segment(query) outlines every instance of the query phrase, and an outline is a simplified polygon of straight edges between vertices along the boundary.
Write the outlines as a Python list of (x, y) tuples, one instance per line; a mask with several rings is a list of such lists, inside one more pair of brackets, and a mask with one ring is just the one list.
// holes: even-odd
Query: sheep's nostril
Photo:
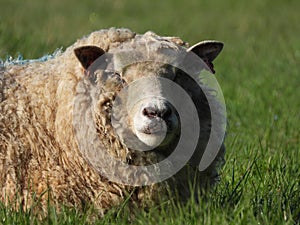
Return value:
[(149, 117), (150, 118), (158, 117), (164, 119), (164, 120), (168, 119), (171, 115), (172, 114), (172, 110), (171, 108), (166, 106), (166, 107), (162, 108), (164, 109), (159, 109), (155, 107), (146, 107), (142, 110), (142, 114), (145, 116)]
[(144, 116), (146, 116), (150, 118), (157, 117), (158, 115), (158, 110), (152, 107), (145, 107), (142, 112)]

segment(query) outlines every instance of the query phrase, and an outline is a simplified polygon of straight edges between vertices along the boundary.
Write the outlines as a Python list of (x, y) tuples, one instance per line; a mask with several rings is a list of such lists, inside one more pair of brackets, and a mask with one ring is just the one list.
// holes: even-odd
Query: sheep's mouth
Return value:
[(167, 133), (169, 129), (167, 128), (166, 130), (161, 127), (162, 126), (156, 125), (158, 126), (146, 126), (139, 130), (138, 131), (145, 134), (150, 135), (165, 135), (165, 133)]
[(171, 121), (166, 121), (163, 120), (159, 121), (152, 121), (152, 123), (145, 124), (139, 127), (136, 127), (135, 134), (140, 141), (153, 149), (158, 147), (167, 145), (174, 141), (174, 137), (176, 140), (177, 132), (178, 128), (179, 130), (178, 124), (171, 123), (173, 122)]
[(153, 131), (149, 128), (146, 128), (142, 130), (139, 132), (143, 132), (142, 133), (150, 135), (158, 133), (157, 134), (162, 133), (158, 131)]

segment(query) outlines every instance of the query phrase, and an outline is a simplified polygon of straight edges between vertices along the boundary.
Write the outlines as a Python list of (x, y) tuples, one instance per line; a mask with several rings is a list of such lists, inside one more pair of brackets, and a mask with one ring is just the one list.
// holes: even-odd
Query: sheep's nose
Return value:
[(166, 120), (170, 117), (172, 113), (172, 110), (170, 106), (171, 105), (165, 104), (164, 105), (159, 107), (157, 106), (147, 106), (143, 108), (142, 112), (143, 116), (145, 116), (151, 119), (154, 118), (160, 118), (164, 120)]

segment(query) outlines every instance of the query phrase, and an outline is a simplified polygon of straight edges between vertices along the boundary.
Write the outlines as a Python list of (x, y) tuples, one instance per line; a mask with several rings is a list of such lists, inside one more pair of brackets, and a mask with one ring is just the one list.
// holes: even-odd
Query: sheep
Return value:
[[(5, 205), (15, 202), (18, 207), (28, 208), (38, 200), (38, 207), (45, 212), (49, 202), (59, 209), (63, 205), (83, 208), (88, 204), (93, 204), (102, 216), (109, 209), (121, 203), (129, 194), (131, 203), (144, 207), (157, 203), (165, 196), (174, 191), (185, 200), (192, 194), (188, 190), (188, 184), (194, 174), (198, 174), (197, 186), (202, 187), (214, 186), (218, 179), (218, 169), (224, 162), (225, 147), (222, 142), (216, 157), (209, 167), (199, 173), (197, 168), (206, 145), (210, 133), (211, 119), (207, 98), (197, 83), (173, 66), (166, 66), (164, 60), (171, 50), (183, 56), (187, 52), (195, 52), (205, 63), (204, 68), (214, 73), (212, 62), (222, 49), (223, 43), (213, 41), (201, 42), (189, 48), (187, 43), (176, 37), (161, 37), (151, 32), (140, 35), (124, 28), (120, 29), (112, 28), (94, 32), (78, 40), (64, 51), (57, 52), (54, 57), (44, 62), (32, 61), (17, 64), (10, 62), (2, 64), (0, 73), (0, 199)], [(163, 99), (159, 77), (170, 80), (184, 88), (194, 102), (201, 125), (201, 133), (195, 152), (189, 161), (178, 173), (167, 179), (157, 182), (144, 170), (138, 171), (142, 174), (134, 174), (116, 167), (105, 155), (112, 156), (112, 160), (130, 165), (145, 166), (160, 162), (171, 154), (178, 141), (180, 135), (180, 122), (175, 108)], [(155, 93), (158, 97), (148, 98), (135, 104), (130, 112), (126, 112), (124, 104), (142, 93)], [(150, 147), (151, 151), (140, 151), (132, 148), (125, 140), (134, 140), (134, 143), (142, 148)], [(129, 85), (149, 74), (150, 79), (132, 89)], [(133, 52), (132, 57), (135, 63), (130, 64), (130, 58), (121, 54), (129, 50)], [(116, 174), (120, 175), (119, 180), (113, 180), (104, 174)], [(162, 137), (155, 134), (163, 129), (167, 130)], [(121, 103), (112, 112), (113, 102)], [(120, 94), (125, 87), (129, 87), (126, 95)], [(149, 56), (152, 60), (143, 62), (142, 58)], [(98, 60), (105, 55), (105, 60)], [(183, 101), (181, 107), (186, 107)]]

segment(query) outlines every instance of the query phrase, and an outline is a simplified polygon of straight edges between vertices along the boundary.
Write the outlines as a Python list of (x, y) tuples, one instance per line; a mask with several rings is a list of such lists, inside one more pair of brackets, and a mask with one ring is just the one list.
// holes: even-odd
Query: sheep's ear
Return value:
[(96, 46), (84, 46), (75, 49), (74, 52), (76, 56), (85, 70), (87, 70), (90, 65), (98, 58), (106, 52), (102, 49)]
[(224, 44), (222, 42), (214, 41), (203, 41), (194, 45), (187, 50), (190, 51), (191, 51), (197, 55), (206, 63), (213, 73), (215, 73), (213, 63), (212, 64), (213, 61), (219, 54), (223, 48)]

